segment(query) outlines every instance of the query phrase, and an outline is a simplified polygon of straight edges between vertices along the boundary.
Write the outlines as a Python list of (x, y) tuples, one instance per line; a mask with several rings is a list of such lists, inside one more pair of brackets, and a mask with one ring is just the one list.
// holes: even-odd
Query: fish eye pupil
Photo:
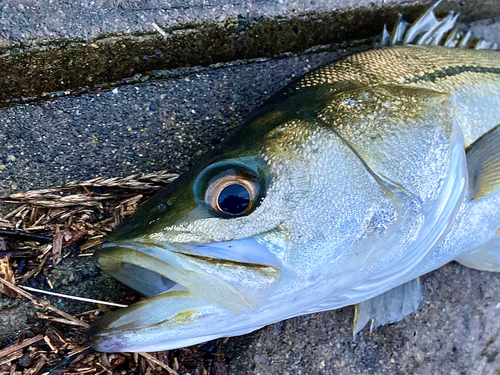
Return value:
[(227, 219), (231, 217), (250, 214), (254, 210), (258, 204), (260, 189), (261, 187), (259, 177), (253, 171), (237, 166), (233, 168), (229, 168), (224, 164), (225, 169), (221, 171), (217, 170), (213, 171), (209, 174), (203, 175), (197, 178), (202, 184), (196, 187), (196, 181), (193, 187), (196, 198), (203, 202), (203, 206), (212, 215), (218, 217)]
[(229, 214), (236, 215), (243, 213), (247, 210), (250, 204), (250, 194), (246, 187), (236, 183), (234, 183), (223, 188), (220, 192), (217, 198), (217, 203), (221, 211)]

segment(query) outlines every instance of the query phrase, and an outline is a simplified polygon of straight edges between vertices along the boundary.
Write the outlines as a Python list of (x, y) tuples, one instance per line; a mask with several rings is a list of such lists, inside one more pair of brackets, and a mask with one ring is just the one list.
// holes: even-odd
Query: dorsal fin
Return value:
[(457, 29), (456, 24), (460, 12), (451, 12), (444, 18), (440, 20), (435, 16), (434, 11), (444, 0), (439, 0), (433, 6), (411, 25), (403, 19), (402, 15), (400, 14), (391, 34), (388, 33), (385, 25), (381, 39), (381, 46), (389, 46), (413, 44), (416, 45), (440, 45), (452, 48), (482, 49), (497, 50), (499, 46), (473, 36), (470, 30), (465, 33)]

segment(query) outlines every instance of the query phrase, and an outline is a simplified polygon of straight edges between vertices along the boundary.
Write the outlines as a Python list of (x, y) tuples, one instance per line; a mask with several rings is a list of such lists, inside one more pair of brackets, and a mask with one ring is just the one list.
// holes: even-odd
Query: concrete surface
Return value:
[[(110, 0), (81, 0), (77, 1), (57, 0), (7, 0), (2, 3), (0, 10), (0, 44), (9, 45), (15, 43), (24, 43), (64, 39), (91, 39), (113, 33), (130, 34), (135, 32), (154, 31), (152, 23), (167, 28), (207, 21), (221, 22), (233, 17), (250, 15), (254, 17), (289, 17), (300, 14), (338, 10), (348, 8), (391, 6), (397, 4), (432, 4), (434, 0), (420, 0), (416, 1), (400, 0), (313, 0), (309, 1), (297, 0), (251, 0), (247, 1), (233, 0)], [(477, 19), (491, 17), (492, 12), (498, 12), (496, 0), (455, 2), (468, 17), (473, 16)]]
[[(83, 180), (95, 176), (124, 176), (133, 172), (166, 169), (178, 172), (189, 168), (190, 160), (217, 143), (244, 121), (247, 116), (269, 96), (293, 78), (354, 50), (334, 48), (316, 49), (305, 55), (282, 55), (280, 59), (262, 59), (194, 68), (159, 71), (131, 80), (125, 80), (122, 85), (79, 95), (55, 95), (55, 99), (18, 105), (0, 110), (0, 191), (4, 193), (56, 185), (72, 180)], [(353, 308), (348, 308), (296, 318), (270, 326), (252, 334), (232, 339), (222, 348), (231, 374), (460, 374), (500, 374), (500, 292), (500, 275), (471, 270), (456, 264), (450, 264), (424, 277), (425, 300), (417, 313), (396, 324), (377, 329), (372, 336), (365, 329), (354, 344), (351, 335)], [(119, 298), (131, 292), (109, 278), (101, 278), (100, 273), (88, 260), (65, 259), (50, 275), (57, 291), (101, 298)], [(0, 347), (8, 344), (22, 329), (36, 329), (36, 323), (31, 320), (32, 307), (25, 300), (0, 300)], [(500, 43), (500, 19), (479, 22), (474, 28), (475, 32)], [(88, 310), (89, 306), (55, 299), (53, 303), (71, 312)], [(37, 17), (22, 12), (18, 2), (6, 2), (12, 15), (16, 8), (27, 17)], [(500, 3), (487, 0), (486, 4), (500, 12)], [(22, 5), (43, 7), (43, 2)], [(356, 48), (367, 48), (361, 41)], [(53, 1), (54, 6), (67, 3)]]
[[(398, 12), (402, 12), (408, 21), (412, 21), (432, 4), (435, 0), (389, 1), (351, 0), (276, 1), (268, 0), (252, 2), (206, 0), (165, 2), (156, 0), (144, 1), (117, 0), (111, 1), (89, 1), (43, 0), (39, 1), (11, 0), (0, 4), (0, 107), (19, 103), (71, 94), (79, 94), (100, 88), (116, 87), (124, 79), (138, 81), (155, 70), (204, 65), (246, 59), (265, 57), (275, 57), (287, 52), (300, 53), (314, 46), (369, 38), (378, 34), (385, 23), (392, 24)], [(450, 0), (439, 8), (439, 15), (452, 9), (462, 12), (462, 21), (500, 16), (497, 0)]]
[(125, 176), (139, 170), (144, 172), (163, 169), (178, 171), (194, 155), (205, 151), (233, 130), (272, 93), (276, 91), (294, 77), (332, 60), (338, 54), (332, 53), (321, 53), (270, 61), (257, 62), (218, 69), (211, 69), (163, 81), (152, 81), (142, 84), (122, 86), (114, 89), (75, 97), (67, 97), (9, 108), (0, 111), (0, 142), (4, 147), (0, 148), (0, 164), (4, 165), (0, 175), (0, 189), (15, 191), (62, 184), (68, 181), (89, 179), (95, 175), (110, 176)]
[[(424, 8), (417, 3), (407, 7), (362, 7), (350, 12), (345, 11), (313, 13), (288, 17), (286, 11), (280, 19), (260, 15), (246, 14), (240, 17), (233, 16), (224, 21), (214, 19), (187, 23), (162, 29), (153, 30), (150, 23), (132, 23), (139, 30), (132, 33), (103, 34), (93, 39), (85, 39), (73, 33), (71, 39), (65, 38), (65, 33), (58, 35), (59, 39), (37, 39), (35, 34), (42, 28), (25, 25), (21, 28), (35, 39), (15, 44), (15, 39), (6, 41), (0, 60), (0, 106), (48, 98), (57, 95), (77, 94), (98, 88), (116, 87), (123, 80), (139, 82), (155, 70), (177, 68), (183, 66), (197, 66), (260, 57), (274, 57), (285, 52), (300, 52), (314, 46), (370, 37), (378, 33), (384, 22), (392, 22), (398, 11), (403, 11), (409, 19), (414, 19)], [(89, 24), (106, 25), (106, 19), (99, 13), (68, 10), (69, 13), (54, 11), (60, 16), (47, 19), (56, 21), (69, 15), (90, 18), (64, 24), (77, 26), (85, 30), (90, 30)], [(42, 22), (43, 13), (34, 12), (29, 19), (32, 25)], [(2, 15), (10, 20), (16, 18), (22, 12), (10, 10)], [(136, 15), (132, 10), (121, 11), (120, 21)], [(13, 32), (21, 24), (14, 22), (5, 26), (5, 32)], [(51, 1), (50, 6), (59, 4)]]

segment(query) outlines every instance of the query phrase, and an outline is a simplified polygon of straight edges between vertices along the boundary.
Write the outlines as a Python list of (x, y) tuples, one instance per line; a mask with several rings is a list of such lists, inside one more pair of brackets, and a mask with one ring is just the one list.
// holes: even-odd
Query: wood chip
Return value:
[(22, 350), (18, 350), (4, 357), (0, 357), (0, 366), (5, 365), (7, 365), (15, 361), (23, 356), (23, 352)]
[(7, 220), (16, 216), (16, 215), (27, 207), (27, 205), (21, 205), (21, 206), (15, 209), (6, 215), (5, 215), (3, 219), (6, 220)]
[(15, 227), (9, 221), (5, 219), (0, 217), (0, 228), (11, 229)]
[(48, 336), (44, 336), (43, 338), (44, 340), (51, 349), (51, 350), (55, 352), (59, 351), (57, 349), (51, 341), (49, 337)]
[(173, 368), (176, 372), (178, 370), (180, 366), (179, 367), (179, 363), (177, 357), (174, 357), (173, 364)]
[(2, 350), (0, 350), (0, 359), (9, 355), (15, 352), (31, 345), (35, 343), (43, 340), (43, 335), (38, 335), (34, 337), (29, 339), (24, 340), (20, 343), (15, 344)]
[(88, 242), (82, 245), (80, 248), (81, 251), (84, 251), (95, 246), (97, 246), (103, 243), (103, 241), (101, 240), (96, 240), (94, 241)]
[[(41, 261), (39, 265), (34, 269), (28, 272), (20, 279), (19, 283), (22, 284), (26, 283), (27, 280), (32, 277), (36, 277), (41, 271), (45, 264), (48, 258), (48, 252), (46, 252)], [(49, 251), (52, 245), (47, 245), (47, 248)]]
[(37, 375), (42, 368), (46, 363), (47, 362), (47, 358), (43, 356), (40, 356), (40, 357), (37, 361), (34, 367), (30, 368), (29, 370), (24, 373), (27, 375)]
[(62, 248), (64, 233), (57, 225), (55, 232), (54, 238), (53, 240), (52, 257), (53, 264), (56, 265), (61, 261), (62, 257)]
[(29, 224), (30, 226), (34, 224), (36, 221), (36, 220), (38, 213), (38, 206), (34, 206), (32, 210), (31, 209)]
[(112, 371), (111, 371), (102, 365), (101, 363), (97, 362), (96, 361), (96, 365), (102, 368), (104, 373), (105, 371), (108, 374), (112, 374)]
[[(0, 259), (0, 278), (9, 282), (13, 284), (15, 284), (15, 276), (10, 264), (9, 257), (8, 255)], [(0, 293), (3, 293), (11, 297), (16, 297), (17, 293), (4, 285), (0, 285)]]
[(147, 360), (150, 361), (159, 366), (165, 370), (171, 375), (178, 375), (178, 373), (168, 366), (151, 355), (151, 354), (143, 352), (138, 353)]

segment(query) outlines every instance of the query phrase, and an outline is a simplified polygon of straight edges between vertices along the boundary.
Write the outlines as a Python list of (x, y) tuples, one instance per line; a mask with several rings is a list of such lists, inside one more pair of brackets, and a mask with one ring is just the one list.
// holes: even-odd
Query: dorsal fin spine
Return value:
[(403, 19), (402, 14), (398, 14), (398, 19), (391, 35), (391, 39), (389, 43), (389, 45), (394, 45), (401, 44), (401, 43), (406, 32), (408, 27), (410, 24)]
[(389, 38), (385, 25), (382, 37), (382, 46), (391, 46), (403, 44), (430, 45), (441, 45), (452, 48), (461, 48), (498, 50), (498, 45), (474, 37), (469, 29), (466, 34), (457, 30), (456, 25), (460, 13), (451, 11), (445, 18), (440, 20), (435, 16), (434, 11), (444, 0), (439, 0), (426, 12), (416, 21), (411, 25), (403, 19), (401, 14), (398, 15), (398, 19)]

